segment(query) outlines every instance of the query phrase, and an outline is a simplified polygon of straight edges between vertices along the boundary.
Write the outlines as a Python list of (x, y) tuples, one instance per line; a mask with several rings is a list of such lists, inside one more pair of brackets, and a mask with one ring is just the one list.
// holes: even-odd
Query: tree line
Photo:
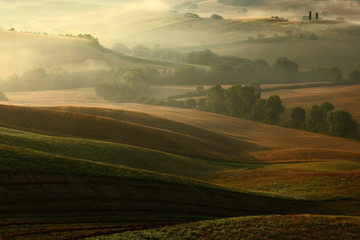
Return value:
[(181, 53), (164, 49), (160, 49), (158, 45), (153, 49), (144, 46), (138, 45), (130, 49), (123, 44), (118, 43), (114, 46), (114, 50), (142, 57), (160, 59), (191, 64), (210, 66), (210, 71), (204, 71), (204, 69), (188, 66), (181, 67), (173, 71), (171, 76), (163, 76), (163, 81), (174, 84), (191, 84), (195, 85), (202, 84), (245, 84), (255, 80), (261, 83), (288, 83), (311, 82), (330, 82), (340, 84), (353, 84), (360, 83), (360, 68), (349, 72), (345, 78), (343, 72), (339, 67), (324, 67), (300, 72), (298, 64), (286, 58), (282, 57), (278, 58), (273, 64), (269, 64), (266, 60), (262, 59), (253, 60), (231, 56), (222, 56), (215, 53), (208, 49), (200, 51), (195, 51), (187, 53)]
[(343, 109), (336, 109), (332, 103), (328, 102), (323, 102), (320, 106), (316, 104), (310, 109), (306, 112), (304, 108), (298, 107), (293, 108), (292, 111), (290, 120), (284, 122), (282, 125), (286, 127), (304, 130), (312, 132), (325, 134), (333, 136), (349, 138), (356, 139), (360, 139), (360, 131), (359, 124), (353, 119), (351, 114), (347, 111)]

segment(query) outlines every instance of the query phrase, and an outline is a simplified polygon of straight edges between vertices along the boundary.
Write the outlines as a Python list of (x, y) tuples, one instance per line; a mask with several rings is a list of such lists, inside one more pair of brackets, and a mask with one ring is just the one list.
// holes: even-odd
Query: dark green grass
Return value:
[(133, 146), (92, 140), (60, 137), (55, 137), (4, 128), (0, 128), (0, 143), (2, 144), (35, 150), (53, 154), (76, 158), (86, 159), (97, 162), (148, 170), (160, 172), (187, 177), (207, 180), (214, 175), (215, 172), (223, 169), (223, 166), (217, 166), (217, 162), (205, 161), (176, 155), (154, 150)]
[(322, 208), (320, 202), (292, 201), (253, 194), (239, 192), (169, 175), (134, 169), (111, 164), (51, 154), (38, 151), (0, 144), (0, 151), (0, 230), (0, 237), (5, 239), (9, 238), (30, 239), (72, 239), (77, 236), (90, 236), (107, 233), (122, 232), (129, 225), (135, 226), (151, 225), (166, 224), (236, 216), (281, 213), (324, 213), (329, 210)]

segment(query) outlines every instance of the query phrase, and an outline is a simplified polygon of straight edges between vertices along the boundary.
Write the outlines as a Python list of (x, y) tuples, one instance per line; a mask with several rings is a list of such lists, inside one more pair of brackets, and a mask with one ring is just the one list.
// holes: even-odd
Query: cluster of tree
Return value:
[(300, 129), (318, 133), (327, 134), (333, 136), (343, 137), (357, 139), (355, 138), (360, 138), (359, 130), (359, 126), (357, 122), (353, 119), (351, 114), (347, 111), (342, 109), (335, 109), (334, 105), (328, 102), (325, 102), (320, 105), (313, 105), (311, 109), (306, 112), (304, 108), (298, 107), (294, 108), (292, 111), (290, 120), (286, 121), (283, 125), (290, 128)]
[(187, 53), (182, 53), (160, 48), (159, 44), (153, 48), (145, 47), (147, 46), (137, 45), (131, 48), (127, 47), (126, 44), (118, 43), (113, 46), (113, 50), (124, 53), (146, 58), (159, 59), (177, 62), (192, 64), (212, 66), (216, 64), (219, 64), (227, 62), (235, 63), (250, 62), (252, 60), (230, 56), (222, 56), (215, 53), (208, 49), (200, 51), (194, 51)]
[(149, 89), (150, 87), (149, 82), (146, 76), (142, 70), (124, 70), (117, 73), (118, 78), (114, 81), (111, 81), (100, 83), (95, 89), (96, 94), (104, 99), (116, 102), (137, 101), (143, 101), (145, 97), (144, 96), (148, 95), (150, 90)]
[(113, 47), (118, 51), (128, 53), (139, 56), (151, 58), (157, 58), (186, 63), (190, 64), (205, 65), (212, 67), (210, 71), (206, 73), (203, 69), (192, 67), (183, 67), (175, 70), (173, 74), (182, 78), (179, 80), (175, 75), (174, 78), (167, 76), (168, 84), (191, 84), (195, 85), (202, 84), (246, 84), (252, 81), (258, 81), (261, 83), (288, 83), (311, 82), (331, 82), (345, 84), (351, 84), (360, 83), (360, 70), (355, 70), (349, 73), (347, 78), (343, 80), (343, 73), (341, 69), (337, 67), (320, 68), (306, 71), (299, 71), (299, 65), (291, 60), (282, 57), (277, 59), (274, 64), (270, 65), (266, 60), (262, 59), (253, 60), (231, 56), (221, 56), (208, 49), (201, 51), (195, 51), (185, 54), (175, 52), (158, 48), (150, 49), (143, 46), (136, 46), (131, 49), (122, 44), (118, 44)]
[(190, 93), (195, 96), (196, 94), (201, 95), (206, 93), (206, 98), (201, 98), (197, 101), (192, 98), (188, 98), (185, 100), (177, 100), (171, 97), (164, 99), (159, 99), (151, 97), (137, 100), (144, 104), (165, 106), (187, 108), (196, 108), (200, 110), (207, 111), (230, 116), (263, 122), (269, 124), (275, 124), (280, 120), (279, 116), (283, 113), (285, 109), (279, 96), (271, 96), (267, 99), (261, 99), (260, 97), (261, 93), (258, 88), (250, 85), (244, 86), (236, 85), (226, 89), (222, 88), (221, 85), (216, 85), (207, 90), (202, 87), (197, 87), (195, 91)]
[(163, 99), (156, 98), (152, 97), (144, 97), (143, 99), (139, 98), (137, 99), (139, 103), (150, 105), (166, 106), (171, 107), (184, 108), (188, 108), (192, 109), (196, 108), (197, 104), (196, 100), (192, 98), (189, 98), (185, 100), (176, 100), (171, 98)]
[(99, 45), (99, 39), (95, 37), (90, 34), (80, 34), (76, 35), (67, 33), (65, 34), (59, 34), (59, 36), (63, 36), (76, 38), (85, 39), (90, 41), (94, 44)]
[(198, 108), (202, 110), (247, 119), (272, 124), (279, 122), (279, 116), (283, 113), (285, 109), (281, 102), (279, 95), (271, 96), (267, 99), (260, 99), (261, 92), (257, 90), (251, 85), (246, 86), (236, 85), (226, 89), (222, 88), (220, 85), (216, 85), (208, 90), (206, 98), (200, 99), (198, 103)]
[(6, 79), (0, 80), (0, 89), (7, 91), (28, 91), (51, 90), (78, 88), (95, 87), (104, 82), (115, 82), (123, 77), (124, 72), (133, 72), (139, 71), (144, 75), (147, 82), (153, 84), (160, 84), (165, 82), (167, 76), (172, 75), (170, 71), (164, 70), (160, 70), (153, 68), (146, 67), (143, 69), (125, 69), (121, 68), (108, 70), (105, 69), (101, 70), (92, 70), (77, 72), (70, 72), (61, 68), (49, 70), (39, 69), (28, 70), (21, 75), (15, 74), (8, 77)]
[(212, 14), (210, 18), (214, 20), (221, 20), (225, 19), (221, 16), (217, 14), (213, 14), (213, 16)]

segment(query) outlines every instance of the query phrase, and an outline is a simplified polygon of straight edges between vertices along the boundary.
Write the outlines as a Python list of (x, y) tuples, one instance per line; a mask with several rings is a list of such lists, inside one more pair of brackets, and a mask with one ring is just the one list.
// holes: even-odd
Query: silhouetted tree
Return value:
[(286, 126), (291, 128), (302, 129), (305, 121), (306, 119), (306, 113), (305, 109), (304, 109), (300, 107), (296, 107), (292, 109), (292, 111), (290, 121), (289, 120), (286, 124)]
[(329, 111), (327, 115), (327, 121), (329, 128), (329, 134), (333, 136), (352, 138), (357, 138), (358, 136), (358, 124), (354, 119), (353, 121), (352, 116), (348, 111), (341, 109), (334, 109), (336, 110)]
[(216, 20), (220, 20), (225, 19), (223, 17), (217, 14), (213, 14), (212, 16), (211, 14), (211, 19)]
[(279, 117), (280, 114), (284, 113), (285, 109), (279, 96), (275, 95), (274, 96), (270, 96), (266, 101), (265, 106), (265, 113), (264, 122), (270, 124), (274, 124), (279, 121), (280, 118)]
[(224, 94), (224, 89), (220, 86), (222, 85), (217, 84), (209, 89), (207, 95), (207, 104), (209, 111), (222, 114), (226, 112), (226, 110), (224, 106), (224, 99), (225, 101)]
[(257, 121), (264, 121), (266, 108), (266, 100), (264, 99), (257, 99), (257, 100), (252, 108), (250, 116), (250, 120)]
[(350, 72), (349, 71), (348, 77), (348, 81), (351, 83), (360, 83), (360, 70), (354, 70)]
[(189, 98), (191, 99), (186, 99), (184, 103), (184, 107), (187, 108), (195, 108), (197, 104), (195, 99)]

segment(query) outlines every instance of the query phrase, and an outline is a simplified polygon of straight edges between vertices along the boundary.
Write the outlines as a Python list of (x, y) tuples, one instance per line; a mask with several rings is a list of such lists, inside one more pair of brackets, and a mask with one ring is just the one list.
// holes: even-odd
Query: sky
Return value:
[[(77, 34), (82, 33), (89, 33), (99, 38), (103, 45), (110, 46), (119, 38), (132, 34), (138, 31), (145, 31), (152, 28), (174, 23), (179, 20), (173, 15), (168, 13), (168, 10), (174, 10), (175, 6), (187, 1), (191, 1), (198, 5), (198, 9), (177, 9), (177, 11), (195, 13), (203, 17), (208, 17), (215, 13), (221, 15), (225, 18), (233, 18), (237, 19), (263, 17), (269, 17), (274, 15), (287, 18), (291, 20), (298, 20), (307, 13), (309, 9), (319, 12), (321, 17), (332, 20), (340, 16), (351, 22), (360, 22), (360, 0), (347, 1), (343, 0), (306, 0), (239, 0), (245, 6), (230, 6), (218, 3), (217, 0), (62, 0), (0, 0), (0, 28), (7, 30), (14, 27), (17, 31), (44, 32), (54, 35), (69, 33)], [(261, 5), (248, 4), (256, 1), (260, 1)]]

